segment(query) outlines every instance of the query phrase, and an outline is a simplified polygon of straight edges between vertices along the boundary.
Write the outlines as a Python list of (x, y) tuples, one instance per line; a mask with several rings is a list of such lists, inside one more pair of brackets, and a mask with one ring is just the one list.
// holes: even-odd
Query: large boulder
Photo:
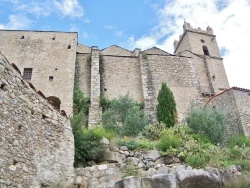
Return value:
[(142, 188), (141, 183), (141, 178), (139, 177), (126, 177), (128, 178), (124, 178), (124, 179), (117, 182), (116, 183), (114, 188)]
[(221, 188), (222, 186), (221, 180), (217, 175), (208, 173), (209, 172), (198, 170), (185, 170), (181, 171), (178, 171), (177, 173), (177, 177), (179, 181), (179, 184), (181, 188)]

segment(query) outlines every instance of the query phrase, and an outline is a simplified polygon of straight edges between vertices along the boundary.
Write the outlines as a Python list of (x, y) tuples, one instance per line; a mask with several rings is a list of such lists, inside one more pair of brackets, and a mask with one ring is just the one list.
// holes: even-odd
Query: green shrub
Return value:
[(209, 138), (205, 135), (197, 134), (192, 134), (191, 136), (196, 140), (202, 143), (207, 144), (207, 143), (210, 144), (211, 142)]
[(202, 155), (195, 155), (187, 157), (185, 161), (186, 161), (187, 164), (195, 168), (201, 168), (205, 166), (206, 164), (206, 157)]
[(144, 126), (148, 124), (149, 120), (147, 116), (145, 116), (143, 112), (137, 104), (127, 95), (123, 96), (118, 99), (111, 100), (110, 108), (106, 110), (103, 114), (102, 118), (103, 122), (103, 125), (106, 130), (114, 130), (118, 135), (123, 136), (136, 136), (143, 130)]
[(162, 83), (161, 88), (160, 90), (157, 98), (158, 104), (156, 108), (157, 108), (157, 116), (158, 122), (162, 122), (168, 127), (173, 127), (177, 121), (177, 117), (176, 104), (174, 98), (174, 96), (170, 89), (167, 87), (166, 83)]
[(161, 151), (165, 152), (169, 149), (174, 148), (178, 148), (181, 144), (181, 139), (177, 136), (175, 135), (165, 134), (160, 137), (159, 142), (156, 146), (157, 149)]
[(144, 129), (142, 133), (142, 135), (151, 140), (156, 140), (160, 138), (162, 134), (162, 132), (166, 129), (166, 125), (165, 124), (161, 122), (162, 123), (158, 123), (154, 125), (149, 125), (144, 127)]
[(77, 85), (74, 85), (73, 96), (73, 108), (74, 114), (76, 114), (80, 112), (81, 111), (82, 111), (86, 114), (87, 114), (89, 105), (90, 99), (84, 96), (84, 95), (81, 91)]
[(98, 136), (102, 138), (104, 137), (108, 139), (108, 140), (112, 140), (116, 135), (114, 131), (110, 130), (106, 130), (102, 127), (94, 127), (93, 129), (92, 127), (93, 132), (98, 135)]
[(247, 137), (243, 135), (234, 135), (236, 136), (232, 136), (229, 141), (229, 145), (231, 149), (232, 148), (237, 145), (237, 146), (242, 147), (244, 145), (248, 147), (250, 147), (250, 138)]
[(194, 133), (204, 135), (208, 137), (212, 143), (216, 144), (218, 143), (222, 143), (224, 140), (224, 136), (226, 129), (226, 125), (227, 121), (225, 115), (215, 109), (203, 108), (196, 108), (192, 107), (188, 113), (186, 119), (188, 126), (192, 129)]
[(101, 137), (94, 132), (93, 130), (89, 130), (78, 127), (78, 129), (76, 130), (74, 130), (75, 148), (75, 165), (82, 164), (86, 164), (86, 162), (90, 160), (99, 161), (102, 157), (102, 153), (104, 150), (105, 149), (103, 145), (100, 144)]

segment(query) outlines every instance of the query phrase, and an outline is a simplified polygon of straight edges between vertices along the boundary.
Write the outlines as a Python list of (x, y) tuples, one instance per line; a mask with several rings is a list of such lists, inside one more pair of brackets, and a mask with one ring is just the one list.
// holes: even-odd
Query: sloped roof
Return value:
[(80, 44), (78, 44), (77, 47), (77, 53), (91, 53), (91, 48), (87, 46)]
[(156, 47), (152, 47), (152, 48), (142, 51), (142, 53), (148, 54), (161, 55), (173, 55), (161, 49)]
[(113, 46), (110, 46), (101, 50), (101, 54), (103, 55), (107, 55), (120, 56), (132, 56), (132, 52), (123, 48), (120, 47), (116, 45), (111, 45)]
[(250, 89), (241, 88), (237, 87), (233, 86), (235, 87), (232, 87), (214, 96), (210, 98), (209, 99), (204, 106), (205, 106), (214, 98), (218, 96), (231, 90), (243, 91), (244, 92), (250, 93)]

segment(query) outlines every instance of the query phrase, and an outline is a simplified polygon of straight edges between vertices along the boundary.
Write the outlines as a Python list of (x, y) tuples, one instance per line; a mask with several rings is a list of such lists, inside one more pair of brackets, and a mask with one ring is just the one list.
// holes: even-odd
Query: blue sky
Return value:
[(217, 38), (230, 84), (230, 86), (236, 86), (250, 89), (250, 64), (249, 60), (250, 26), (249, 22), (250, 14), (250, 0), (191, 0), (187, 1), (181, 0), (80, 0), (0, 0), (0, 29), (42, 30), (55, 31), (78, 31), (78, 41), (83, 44), (89, 46), (98, 46), (100, 50), (111, 45), (117, 45), (130, 50), (137, 48), (145, 49), (156, 46), (173, 54), (173, 42), (182, 32), (182, 28), (184, 17), (195, 28), (200, 27), (204, 30), (208, 25), (212, 27)]

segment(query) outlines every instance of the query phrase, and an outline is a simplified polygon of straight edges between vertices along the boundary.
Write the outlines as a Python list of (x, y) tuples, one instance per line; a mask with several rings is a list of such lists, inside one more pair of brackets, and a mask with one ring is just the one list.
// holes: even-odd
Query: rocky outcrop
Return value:
[(2, 56), (0, 56), (0, 144), (0, 188), (11, 187), (26, 188), (30, 187), (34, 188), (43, 187), (60, 184), (67, 185), (71, 184), (74, 179), (74, 170), (73, 166), (74, 158), (74, 140), (69, 120), (63, 116), (42, 96), (41, 92), (38, 92), (29, 84), (23, 80), (19, 72)]

